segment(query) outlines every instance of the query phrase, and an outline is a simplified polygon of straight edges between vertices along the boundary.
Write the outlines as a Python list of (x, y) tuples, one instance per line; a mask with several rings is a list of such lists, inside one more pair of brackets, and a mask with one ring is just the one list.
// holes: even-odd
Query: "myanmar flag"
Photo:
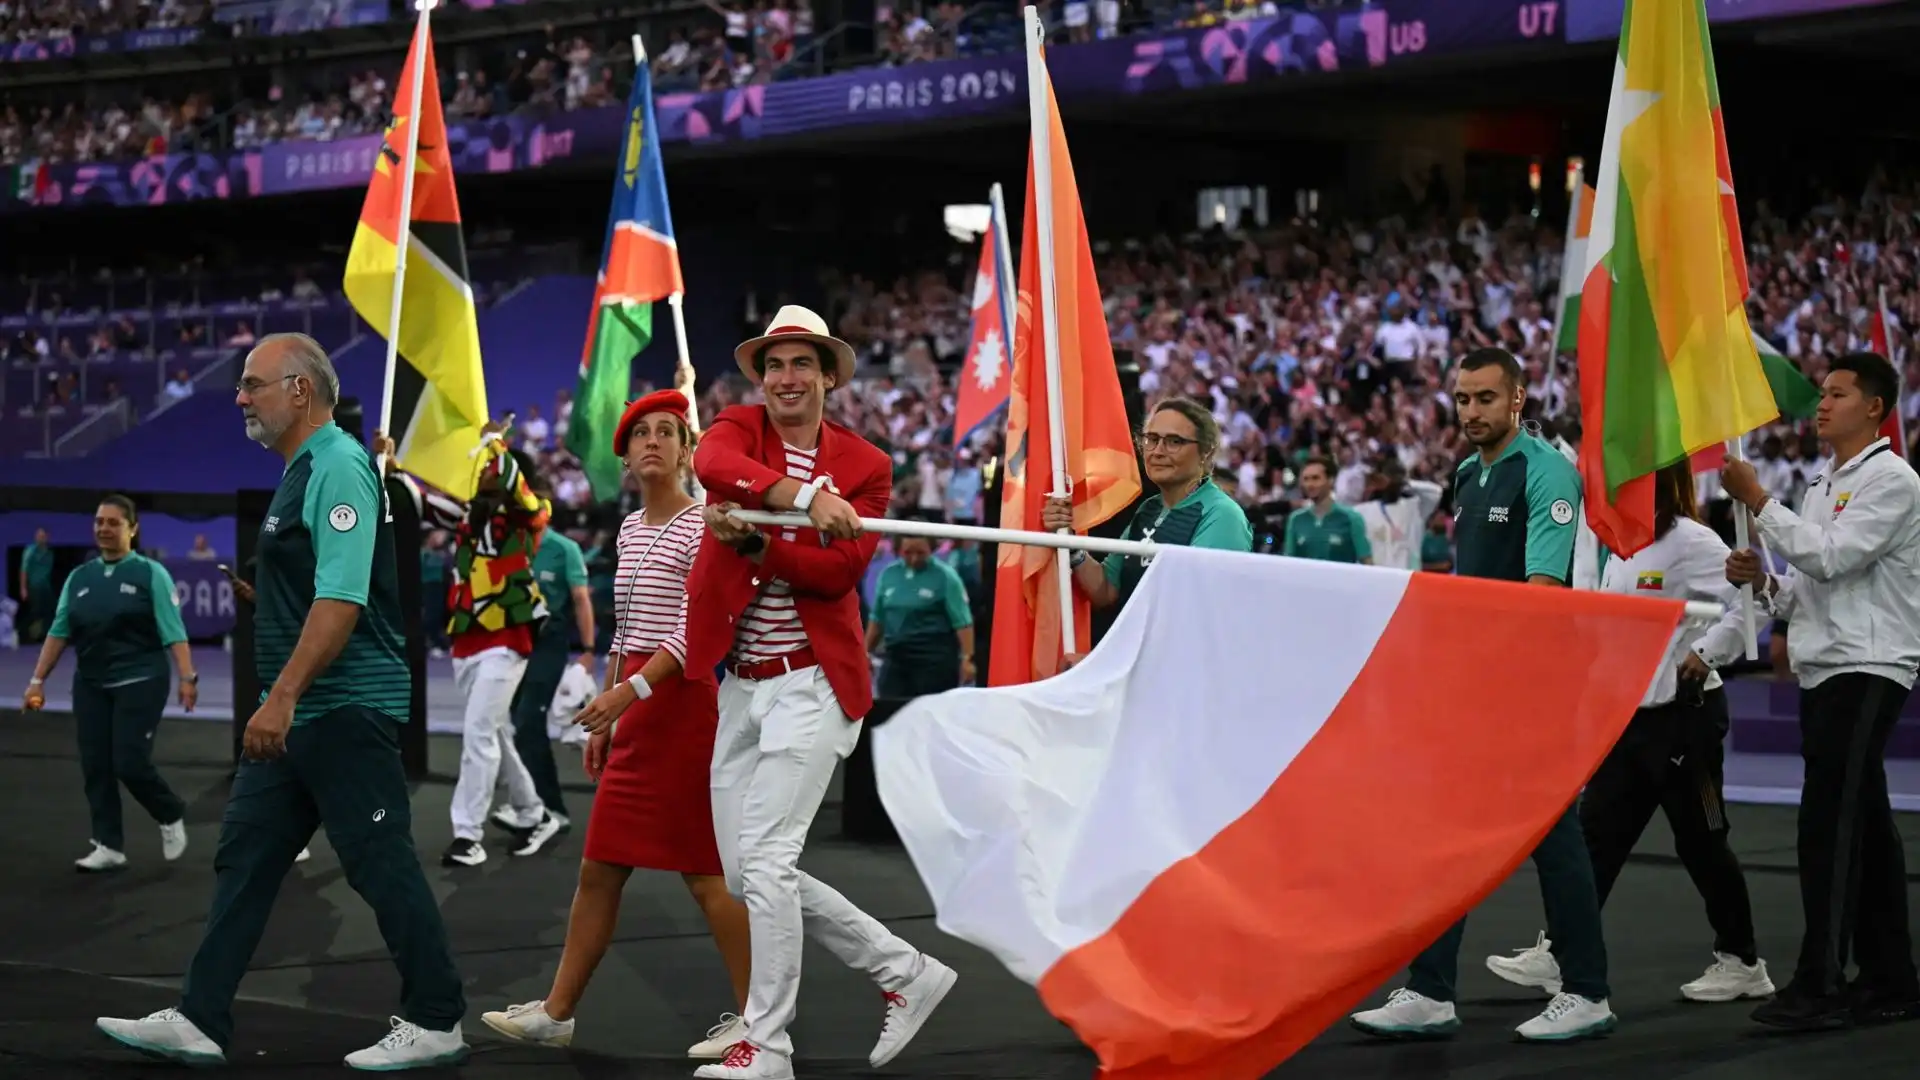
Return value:
[(1737, 438), (1775, 419), (1780, 413), (1746, 316), (1748, 281), (1703, 0), (1627, 0), (1622, 27), (1584, 267), (1578, 341), (1583, 431), (1600, 452), (1581, 454), (1588, 520), (1602, 543), (1621, 558), (1653, 541), (1653, 472), (1714, 444)]
[[(401, 238), (407, 241), (397, 352), (407, 363), (396, 365), (390, 399), (390, 424), (399, 466), (421, 480), (460, 499), (471, 499), (476, 486), (472, 453), (489, 418), (474, 302), (469, 285), (461, 223), (427, 17), (423, 12), (397, 86), (393, 116), (385, 134), (347, 261), (344, 290), (355, 311), (383, 336), (388, 335)], [(410, 206), (402, 186), (410, 126), (418, 131)], [(413, 99), (415, 65), (425, 65), (419, 101)]]
[(631, 384), (632, 361), (652, 340), (652, 303), (685, 290), (669, 208), (652, 94), (650, 68), (642, 56), (628, 103), (628, 126), (618, 164), (609, 219), (566, 445), (581, 462), (598, 500), (615, 498), (621, 483), (621, 461), (613, 454), (612, 435), (624, 410)]
[[(1041, 307), (1040, 251), (1043, 242), (1054, 252), (1055, 291), (1044, 300), (1056, 310), (1067, 473), (1072, 480), (1074, 530), (1083, 533), (1129, 507), (1141, 491), (1139, 470), (1067, 143), (1050, 80), (1033, 91), (1046, 93), (1045, 133), (1050, 149), (1050, 186), (1038, 191), (1030, 159), (1019, 276), (1000, 527), (1039, 531), (1044, 503), (1054, 484), (1046, 347)], [(1042, 680), (1060, 671), (1064, 629), (1059, 588), (1059, 562), (1055, 549), (1003, 543), (998, 548), (989, 683), (998, 686)], [(1090, 649), (1090, 607), (1085, 597), (1073, 589), (1075, 640), (1080, 652)], [(1052, 235), (1041, 240), (1038, 201), (1050, 202)]]

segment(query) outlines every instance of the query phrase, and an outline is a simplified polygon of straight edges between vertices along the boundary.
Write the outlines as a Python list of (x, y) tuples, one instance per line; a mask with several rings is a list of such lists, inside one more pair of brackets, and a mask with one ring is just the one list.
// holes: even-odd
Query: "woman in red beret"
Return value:
[[(562, 959), (547, 998), (482, 1015), (489, 1027), (508, 1038), (550, 1046), (571, 1045), (578, 1002), (612, 938), (623, 887), (634, 868), (678, 871), (701, 907), (731, 976), (737, 1002), (743, 1010), (751, 961), (746, 910), (726, 887), (712, 822), (709, 775), (718, 721), (715, 685), (683, 677), (687, 596), (685, 587), (704, 529), (699, 503), (685, 490), (694, 442), (685, 395), (666, 389), (629, 404), (615, 432), (614, 448), (640, 486), (643, 505), (620, 526), (615, 584), (615, 636), (606, 689), (577, 719), (592, 733), (585, 749), (587, 770), (597, 787)], [(688, 1053), (691, 1058), (716, 1060), (745, 1033), (737, 1014), (729, 1013)]]

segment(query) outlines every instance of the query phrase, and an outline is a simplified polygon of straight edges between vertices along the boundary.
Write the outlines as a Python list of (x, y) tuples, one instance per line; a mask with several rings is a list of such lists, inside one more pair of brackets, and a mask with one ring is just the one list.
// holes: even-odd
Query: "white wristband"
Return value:
[(808, 512), (811, 504), (820, 488), (820, 483), (817, 479), (804, 484), (794, 499), (794, 508), (801, 512)]
[(638, 700), (645, 700), (651, 696), (651, 688), (642, 674), (637, 673), (624, 681), (633, 689)]

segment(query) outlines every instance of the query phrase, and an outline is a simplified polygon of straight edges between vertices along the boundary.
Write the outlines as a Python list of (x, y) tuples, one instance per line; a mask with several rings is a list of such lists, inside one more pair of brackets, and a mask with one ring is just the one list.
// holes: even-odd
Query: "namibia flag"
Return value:
[[(354, 310), (384, 337), (389, 333), (401, 242), (407, 245), (397, 345), (405, 364), (397, 364), (390, 393), (390, 423), (399, 465), (421, 480), (460, 499), (471, 499), (476, 485), (472, 453), (489, 418), (474, 302), (469, 285), (461, 222), (429, 30), (424, 12), (397, 85), (394, 108), (347, 259), (344, 290)], [(410, 204), (403, 189), (410, 126), (418, 128)], [(425, 65), (417, 101), (413, 94), (415, 65)]]
[(582, 464), (597, 500), (613, 499), (619, 489), (622, 465), (612, 450), (612, 434), (622, 414), (630, 391), (632, 361), (652, 339), (652, 303), (685, 291), (668, 203), (648, 64), (641, 53), (628, 106), (628, 125), (619, 159), (601, 266), (599, 270), (566, 445)]

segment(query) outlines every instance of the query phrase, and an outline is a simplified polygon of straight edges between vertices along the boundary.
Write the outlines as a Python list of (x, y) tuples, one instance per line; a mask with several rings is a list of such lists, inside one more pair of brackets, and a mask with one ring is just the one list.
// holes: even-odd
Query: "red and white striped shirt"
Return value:
[[(752, 663), (776, 658), (803, 649), (809, 644), (795, 607), (791, 586), (783, 580), (775, 578), (765, 581), (760, 592), (739, 619), (731, 660), (741, 663)], [(800, 450), (785, 444), (786, 476), (804, 484), (812, 478), (817, 450)], [(783, 526), (779, 534), (780, 539), (791, 543), (796, 539), (797, 529)]]
[(686, 649), (687, 601), (686, 583), (705, 528), (698, 503), (664, 525), (647, 524), (644, 510), (633, 511), (623, 520), (617, 540), (618, 561), (614, 581), (615, 630), (612, 649), (614, 653), (649, 656), (663, 648), (684, 664)]

